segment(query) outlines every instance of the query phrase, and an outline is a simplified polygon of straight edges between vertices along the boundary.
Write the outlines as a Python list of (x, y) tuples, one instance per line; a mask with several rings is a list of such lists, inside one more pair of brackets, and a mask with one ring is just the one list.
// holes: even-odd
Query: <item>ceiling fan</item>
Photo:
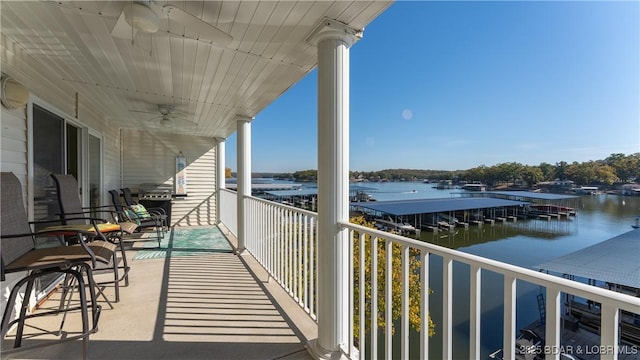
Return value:
[(232, 36), (216, 27), (189, 13), (173, 5), (169, 4), (162, 6), (158, 5), (152, 0), (144, 1), (132, 1), (124, 3), (120, 14), (116, 23), (111, 32), (112, 36), (125, 39), (132, 40), (135, 35), (138, 31), (151, 34), (160, 33), (164, 33), (171, 35), (179, 36), (182, 34), (172, 33), (169, 28), (161, 29), (161, 18), (165, 17), (169, 20), (185, 26), (186, 29), (197, 34), (196, 38), (211, 41), (222, 46), (226, 46), (233, 40)]
[(188, 114), (175, 110), (174, 105), (158, 104), (158, 112), (151, 112), (143, 110), (137, 110), (131, 109), (130, 112), (150, 114), (154, 114), (157, 115), (145, 120), (145, 126), (156, 129), (177, 131), (175, 130), (192, 130), (197, 124), (196, 122), (189, 120), (185, 117)]

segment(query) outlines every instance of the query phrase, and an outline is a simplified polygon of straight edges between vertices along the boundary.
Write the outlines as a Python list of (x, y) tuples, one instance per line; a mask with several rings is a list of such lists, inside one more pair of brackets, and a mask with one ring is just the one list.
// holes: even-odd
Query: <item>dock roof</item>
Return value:
[(302, 196), (317, 195), (318, 188), (299, 188), (299, 189), (287, 190), (266, 191), (266, 195), (267, 194), (272, 196), (281, 197)]
[(542, 193), (525, 191), (488, 191), (484, 193), (490, 196), (493, 194), (501, 196), (507, 196), (513, 198), (526, 199), (549, 200), (557, 200), (572, 199), (579, 198), (579, 196), (563, 194), (546, 193)]
[(510, 200), (484, 197), (479, 198), (453, 198), (423, 199), (388, 201), (362, 202), (355, 202), (350, 204), (353, 206), (358, 206), (376, 211), (378, 211), (397, 216), (430, 213), (479, 209), (526, 205), (528, 202)]
[(636, 229), (583, 249), (535, 266), (534, 268), (560, 274), (569, 274), (589, 279), (593, 279), (628, 286), (640, 289), (640, 229)]
[[(279, 190), (284, 190), (300, 188), (303, 186), (301, 184), (285, 183), (251, 183), (252, 190), (270, 191)], [(237, 183), (227, 183), (225, 188), (232, 190), (237, 190)]]

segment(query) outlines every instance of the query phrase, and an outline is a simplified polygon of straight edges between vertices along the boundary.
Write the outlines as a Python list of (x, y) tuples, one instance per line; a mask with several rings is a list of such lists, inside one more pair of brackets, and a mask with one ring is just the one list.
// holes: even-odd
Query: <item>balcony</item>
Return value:
[[(209, 253), (205, 255), (168, 257), (155, 259), (132, 260), (137, 250), (131, 248), (127, 253), (132, 267), (129, 286), (120, 288), (121, 299), (111, 310), (104, 299), (98, 299), (103, 308), (99, 323), (99, 331), (91, 336), (90, 359), (297, 359), (310, 359), (304, 344), (315, 336), (315, 324), (255, 261), (251, 256), (238, 256), (232, 253)], [(78, 340), (33, 350), (11, 354), (6, 358), (33, 359), (82, 359), (82, 347)], [(59, 316), (37, 318), (28, 323), (36, 327), (27, 327), (24, 345), (50, 343), (54, 336), (43, 335), (30, 339), (30, 334), (41, 333), (40, 329), (54, 330), (63, 318)], [(76, 312), (66, 319), (64, 329), (70, 336), (81, 330), (80, 315)], [(42, 305), (56, 308), (61, 293), (57, 292)], [(11, 347), (13, 338), (10, 334), (2, 345), (5, 350)], [(113, 299), (113, 287), (106, 287), (105, 292), (108, 299)], [(99, 280), (109, 274), (97, 275)]]
[[(431, 347), (439, 347), (442, 359), (456, 358), (453, 347), (466, 346), (454, 342), (452, 321), (454, 296), (464, 296), (469, 303), (468, 358), (486, 358), (486, 353), (481, 351), (481, 292), (484, 274), (494, 274), (502, 278), (503, 300), (502, 346), (505, 359), (517, 359), (516, 295), (517, 287), (528, 282), (542, 288), (546, 299), (545, 348), (541, 350), (545, 359), (560, 359), (560, 350), (569, 345), (562, 342), (562, 300), (567, 293), (601, 304), (601, 330), (596, 350), (591, 350), (593, 356), (581, 358), (630, 359), (638, 356), (638, 347), (619, 341), (621, 312), (640, 313), (640, 298), (607, 290), (349, 223), (338, 223), (341, 229), (349, 234), (343, 248), (346, 260), (344, 288), (332, 289), (332, 299), (319, 291), (319, 277), (323, 276), (324, 259), (318, 258), (317, 214), (257, 198), (248, 196), (243, 198), (246, 220), (246, 251), (239, 256), (232, 254), (214, 254), (139, 261), (132, 261), (131, 286), (121, 289), (122, 300), (113, 310), (104, 305), (99, 332), (91, 336), (91, 358), (99, 359), (124, 358), (146, 358), (305, 359), (318, 356), (312, 349), (326, 318), (319, 314), (320, 301), (338, 301), (344, 312), (338, 327), (345, 341), (339, 347), (343, 358), (427, 358)], [(222, 189), (220, 195), (222, 229), (234, 243), (237, 224), (237, 193)], [(79, 343), (70, 342), (11, 356), (16, 358), (49, 359), (82, 356)], [(427, 324), (431, 298), (442, 302), (442, 316), (434, 319), (441, 342), (429, 337), (426, 331), (410, 330), (410, 310), (417, 309), (420, 323)], [(467, 294), (453, 293), (453, 265), (463, 264), (469, 271), (469, 287)], [(442, 263), (442, 292), (430, 294), (430, 262)], [(67, 320), (64, 328), (75, 329), (75, 317)], [(397, 278), (387, 269), (386, 264), (395, 264)], [(55, 297), (46, 302), (46, 306), (57, 306)], [(48, 326), (56, 320), (37, 319)], [(29, 341), (48, 341), (38, 337)], [(401, 315), (394, 322), (393, 313)], [(371, 332), (365, 329), (385, 330)], [(395, 332), (390, 331), (395, 322)], [(413, 331), (419, 336), (409, 336)]]

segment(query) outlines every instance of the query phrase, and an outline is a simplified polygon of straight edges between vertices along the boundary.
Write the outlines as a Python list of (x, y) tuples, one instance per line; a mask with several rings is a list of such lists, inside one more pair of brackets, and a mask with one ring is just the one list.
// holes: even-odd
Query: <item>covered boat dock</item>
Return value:
[(542, 271), (604, 282), (611, 290), (628, 293), (634, 296), (640, 296), (640, 229), (636, 229), (583, 249), (535, 266), (534, 268)]
[(371, 220), (379, 219), (398, 224), (409, 224), (417, 228), (436, 232), (440, 230), (451, 230), (457, 226), (467, 228), (471, 223), (480, 226), (484, 223), (494, 224), (496, 220), (504, 222), (511, 220), (515, 222), (524, 209), (528, 202), (484, 197), (454, 198), (422, 199), (395, 201), (385, 201), (361, 203), (351, 203), (351, 207), (354, 212), (361, 213)]
[(484, 192), (462, 192), (458, 194), (463, 197), (488, 197), (519, 201), (525, 201), (530, 203), (527, 209), (526, 216), (547, 219), (574, 216), (577, 214), (576, 208), (579, 206), (580, 197), (573, 195), (548, 193), (544, 193), (525, 191), (488, 191)]
[[(640, 229), (636, 229), (583, 249), (535, 266), (535, 269), (573, 279), (580, 278), (592, 285), (608, 288), (610, 290), (640, 297)], [(577, 319), (582, 327), (593, 332), (600, 333), (600, 305), (591, 301), (577, 298), (571, 295), (567, 295), (565, 301), (567, 312)], [(626, 312), (620, 313), (620, 331), (622, 340), (635, 345), (640, 345), (640, 308), (639, 313), (633, 314)]]

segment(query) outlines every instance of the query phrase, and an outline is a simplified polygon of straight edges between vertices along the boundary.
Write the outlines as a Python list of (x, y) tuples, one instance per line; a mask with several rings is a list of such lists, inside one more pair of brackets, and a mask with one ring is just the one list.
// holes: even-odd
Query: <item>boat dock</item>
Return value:
[[(602, 349), (600, 346), (600, 336), (573, 323), (572, 319), (566, 317), (562, 319), (564, 327), (563, 327), (561, 336), (562, 344), (558, 351), (575, 359), (588, 360), (597, 360), (614, 358), (612, 353), (606, 353), (611, 349)], [(517, 339), (517, 351), (521, 349), (530, 349), (529, 351), (525, 350), (515, 354), (517, 360), (523, 359), (542, 360), (549, 351), (545, 352), (544, 344), (545, 324), (538, 320), (522, 329), (539, 337), (540, 344), (536, 344), (527, 340), (521, 339)], [(640, 349), (635, 345), (623, 342), (618, 349), (618, 360), (637, 360), (640, 353)], [(502, 359), (502, 349), (490, 354), (490, 358), (497, 359)], [(572, 359), (568, 357), (561, 358)]]
[(494, 225), (496, 221), (501, 222), (511, 221), (515, 222), (519, 216), (523, 215), (528, 202), (484, 197), (471, 198), (418, 199), (397, 201), (383, 201), (360, 203), (351, 203), (352, 210), (365, 215), (369, 220), (388, 219), (396, 223), (410, 224), (413, 228), (435, 232), (444, 231), (454, 231), (456, 227), (462, 227), (466, 229), (471, 225), (481, 226), (485, 224)]
[[(640, 252), (640, 229), (627, 232), (610, 239), (583, 249), (535, 266), (534, 268), (543, 271), (572, 279), (578, 278), (585, 279), (591, 285), (603, 287), (613, 291), (624, 293), (633, 296), (640, 297), (640, 262), (637, 257)], [(564, 312), (577, 320), (581, 328), (598, 336), (600, 329), (600, 305), (588, 299), (584, 299), (564, 293)], [(620, 318), (620, 336), (622, 343), (634, 345), (639, 351), (634, 355), (636, 359), (640, 356), (640, 309), (637, 314), (621, 311)]]

